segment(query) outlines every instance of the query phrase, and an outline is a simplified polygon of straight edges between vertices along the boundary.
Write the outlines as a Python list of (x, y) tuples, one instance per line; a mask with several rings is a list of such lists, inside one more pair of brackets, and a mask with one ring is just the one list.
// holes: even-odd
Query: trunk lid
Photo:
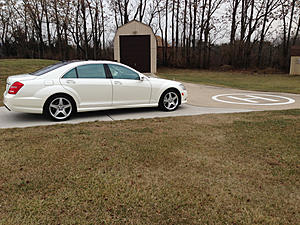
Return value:
[(27, 74), (21, 74), (19, 75), (10, 76), (7, 78), (6, 87), (6, 93), (7, 93), (11, 85), (15, 82), (17, 82), (17, 81), (22, 83), (22, 81), (33, 80), (37, 78), (38, 77), (33, 75)]

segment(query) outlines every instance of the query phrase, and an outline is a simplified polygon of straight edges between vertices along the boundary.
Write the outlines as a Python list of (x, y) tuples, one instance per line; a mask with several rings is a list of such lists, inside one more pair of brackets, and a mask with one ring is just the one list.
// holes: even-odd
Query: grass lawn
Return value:
[(238, 114), (217, 115), (110, 122), (100, 122), (21, 129), (0, 129), (0, 224), (300, 224), (300, 110), (261, 112)]
[(158, 75), (163, 78), (165, 78), (173, 80), (173, 79), (186, 82), (204, 84), (208, 85), (219, 86), (242, 89), (248, 90), (265, 91), (278, 92), (295, 93), (300, 94), (300, 76), (293, 76), (286, 74), (256, 74), (237, 72), (224, 72), (210, 71), (200, 70), (182, 69), (160, 68), (158, 71)]
[(39, 69), (55, 63), (58, 61), (51, 60), (47, 60), (29, 59), (0, 59), (0, 106), (4, 105), (3, 104), (3, 94), (5, 90), (6, 86), (6, 80), (8, 76), (27, 73), (33, 72)]

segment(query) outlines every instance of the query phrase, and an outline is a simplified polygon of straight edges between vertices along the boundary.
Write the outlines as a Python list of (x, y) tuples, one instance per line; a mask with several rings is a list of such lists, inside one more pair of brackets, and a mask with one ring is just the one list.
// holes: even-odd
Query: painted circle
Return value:
[[(295, 100), (291, 98), (286, 97), (277, 95), (262, 94), (242, 93), (234, 93), (232, 94), (223, 94), (217, 95), (212, 97), (213, 100), (220, 102), (232, 104), (248, 105), (265, 106), (269, 106), (284, 105), (291, 104), (295, 103)], [(265, 103), (261, 103), (241, 102), (237, 102), (228, 100), (220, 99), (223, 97), (224, 99), (224, 97), (228, 99), (230, 98), (234, 99), (236, 97), (242, 99), (242, 97), (246, 97), (248, 96), (257, 97), (258, 100), (261, 97), (266, 97), (266, 99), (271, 99), (277, 102)], [(243, 99), (248, 99), (244, 101), (250, 100), (249, 99), (249, 98), (245, 98)]]

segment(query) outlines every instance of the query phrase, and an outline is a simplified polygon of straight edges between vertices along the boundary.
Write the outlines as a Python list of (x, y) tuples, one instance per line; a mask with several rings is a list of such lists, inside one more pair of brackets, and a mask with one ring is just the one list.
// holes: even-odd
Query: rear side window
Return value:
[(113, 79), (125, 79), (138, 80), (140, 79), (139, 75), (135, 72), (123, 66), (112, 64), (110, 64), (108, 65), (112, 75)]
[(91, 65), (86, 65), (78, 66), (77, 68), (78, 78), (100, 78), (104, 79), (106, 78), (105, 69), (104, 71), (104, 66), (101, 64), (89, 64)]
[(73, 69), (71, 70), (62, 77), (65, 78), (70, 78), (68, 79), (73, 78), (77, 78), (76, 69)]

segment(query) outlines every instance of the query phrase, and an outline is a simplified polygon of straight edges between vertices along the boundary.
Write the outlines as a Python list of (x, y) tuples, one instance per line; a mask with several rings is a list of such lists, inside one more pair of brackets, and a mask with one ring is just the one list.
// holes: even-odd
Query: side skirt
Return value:
[(86, 108), (78, 108), (78, 110), (76, 111), (81, 112), (95, 111), (106, 110), (114, 109), (131, 108), (139, 108), (154, 107), (158, 107), (158, 103), (154, 103), (156, 104), (146, 104), (130, 105), (120, 105), (114, 106), (102, 107)]

